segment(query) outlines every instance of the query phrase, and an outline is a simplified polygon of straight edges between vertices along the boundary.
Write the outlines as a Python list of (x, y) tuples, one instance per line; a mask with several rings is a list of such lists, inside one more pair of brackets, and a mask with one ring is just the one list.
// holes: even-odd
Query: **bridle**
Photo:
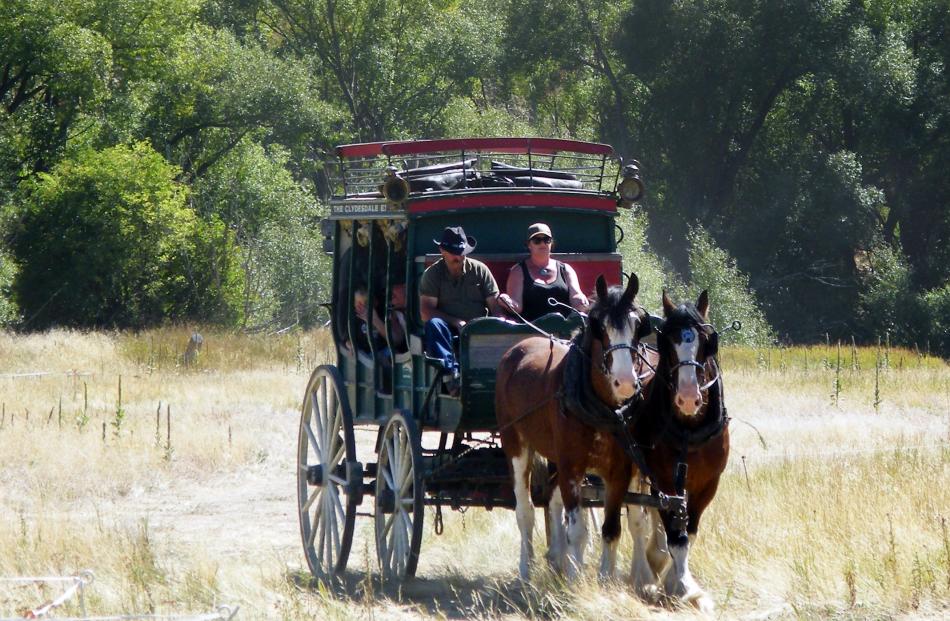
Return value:
[(636, 345), (628, 343), (619, 343), (604, 347), (601, 341), (601, 345), (603, 349), (600, 364), (600, 370), (605, 377), (612, 377), (610, 370), (608, 357), (612, 355), (613, 352), (625, 350), (630, 352), (632, 368), (636, 371), (638, 358), (646, 363), (646, 365), (650, 370), (646, 371), (642, 374), (635, 374), (636, 381), (635, 390), (633, 397), (639, 396), (642, 390), (642, 380), (649, 378), (654, 371), (650, 366), (643, 353), (645, 346), (637, 337), (639, 330), (638, 324), (641, 320), (639, 316), (635, 320), (634, 328), (633, 332), (636, 340)]
[[(673, 378), (681, 367), (695, 367), (705, 373), (708, 363), (712, 358), (713, 362), (718, 352), (718, 333), (712, 324), (698, 321), (692, 318), (688, 328), (695, 328), (697, 332), (707, 335), (707, 351), (703, 362), (694, 359), (679, 361), (668, 369), (668, 376), (663, 378), (672, 392), (673, 390)], [(716, 371), (714, 377), (699, 388), (700, 392), (705, 394), (708, 390), (719, 381), (721, 376), (717, 365), (713, 365)], [(656, 328), (657, 333), (661, 336), (666, 336), (661, 328)]]

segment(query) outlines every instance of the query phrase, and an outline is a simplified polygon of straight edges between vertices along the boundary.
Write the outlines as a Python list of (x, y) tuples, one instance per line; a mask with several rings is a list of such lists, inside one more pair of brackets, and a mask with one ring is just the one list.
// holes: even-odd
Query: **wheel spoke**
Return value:
[(387, 463), (382, 470), (382, 474), (385, 482), (389, 490), (395, 491), (397, 487), (393, 478), (393, 475), (391, 471), (391, 464)]
[(321, 455), (320, 445), (317, 438), (314, 434), (309, 422), (305, 422), (304, 427), (310, 444), (312, 448), (317, 459), (319, 459)]
[(399, 543), (399, 547), (396, 560), (397, 564), (397, 574), (402, 577), (405, 573), (406, 561), (408, 557), (407, 549), (408, 547), (408, 541), (406, 535), (406, 529), (405, 516), (402, 513), (398, 525), (397, 523), (398, 529), (396, 532), (396, 537)]
[(403, 451), (402, 457), (400, 458), (400, 462), (406, 465), (407, 469), (411, 468), (412, 462), (412, 448), (408, 438), (408, 436), (402, 447)]
[(340, 463), (343, 459), (345, 451), (345, 446), (341, 445), (333, 455), (333, 458), (327, 463), (334, 466)]
[(329, 417), (330, 423), (327, 428), (328, 438), (328, 444), (330, 448), (328, 452), (333, 453), (337, 443), (342, 439), (339, 431), (342, 426), (342, 408), (337, 405), (334, 398), (333, 410), (329, 411), (333, 413)]
[(388, 453), (388, 458), (390, 466), (390, 473), (392, 477), (393, 483), (392, 489), (397, 489), (396, 482), (401, 480), (401, 466), (399, 462), (399, 455), (397, 451), (398, 443), (398, 434), (394, 434), (387, 443)]
[(323, 555), (324, 560), (326, 560), (327, 570), (329, 572), (333, 552), (330, 548), (330, 540), (332, 537), (331, 533), (335, 530), (336, 517), (333, 513), (332, 508), (327, 507), (330, 501), (329, 496), (324, 495), (323, 500), (323, 523), (320, 532), (320, 551)]
[(322, 490), (321, 488), (316, 488), (313, 493), (309, 496), (307, 500), (301, 509), (301, 513), (307, 513), (314, 502), (320, 495)]
[(405, 472), (405, 465), (402, 458), (402, 429), (398, 429), (393, 436), (393, 450), (390, 459), (393, 464), (393, 479), (397, 484), (401, 483)]
[(384, 525), (381, 531), (381, 537), (384, 541), (387, 538), (390, 531), (398, 514), (394, 512), (388, 515), (383, 514)]
[(386, 550), (385, 567), (392, 572), (393, 562), (393, 553), (394, 543), (392, 539), (392, 533), (388, 538), (389, 540), (386, 544)]
[(324, 434), (323, 421), (324, 411), (318, 401), (323, 401), (322, 399), (318, 399), (317, 391), (311, 393), (313, 398), (313, 399), (311, 420), (315, 422), (317, 427), (315, 439), (317, 446), (315, 450), (317, 454), (322, 460), (323, 456), (322, 451), (322, 442), (324, 438)]
[(412, 518), (405, 508), (400, 508), (400, 512), (402, 515), (402, 522), (404, 529), (404, 535), (407, 541), (409, 540), (409, 536), (411, 533), (412, 525), (413, 521)]
[(328, 429), (336, 429), (336, 418), (340, 411), (338, 395), (337, 395), (336, 390), (328, 390), (327, 399), (327, 407), (326, 411), (328, 416), (328, 421), (333, 423)]
[(319, 507), (321, 518), (319, 521), (319, 532), (317, 537), (319, 545), (322, 550), (325, 541), (327, 522), (327, 517), (325, 509), (326, 499), (325, 501), (325, 496), (321, 496), (321, 501)]
[(313, 548), (318, 528), (323, 524), (322, 515), (322, 510), (323, 504), (322, 501), (317, 504), (310, 525), (310, 531), (307, 544), (309, 548)]
[(401, 482), (397, 496), (397, 500), (404, 500), (408, 492), (410, 487), (412, 487), (414, 479), (412, 471), (411, 470), (406, 473), (405, 478)]
[[(322, 406), (321, 411), (325, 417), (330, 410), (329, 407), (329, 397), (330, 387), (328, 377), (324, 376), (321, 381), (321, 404)], [(325, 422), (325, 420), (321, 422)]]
[(338, 534), (339, 528), (339, 524), (337, 520), (337, 515), (333, 507), (334, 502), (332, 495), (328, 495), (326, 501), (328, 506), (325, 510), (326, 513), (327, 531), (325, 535), (325, 547), (328, 567), (328, 571), (332, 570), (334, 554), (333, 542), (334, 536)]
[(332, 545), (335, 549), (338, 557), (341, 549), (340, 530), (335, 527), (332, 531)]
[(330, 486), (332, 492), (331, 499), (332, 505), (336, 514), (342, 523), (345, 519), (345, 514), (339, 495), (339, 490), (334, 486)]

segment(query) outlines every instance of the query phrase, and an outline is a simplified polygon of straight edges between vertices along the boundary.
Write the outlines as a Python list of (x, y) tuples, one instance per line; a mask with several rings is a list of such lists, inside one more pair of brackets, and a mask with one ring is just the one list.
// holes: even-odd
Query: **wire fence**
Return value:
[[(232, 621), (240, 608), (226, 605), (220, 606), (213, 611), (204, 613), (168, 614), (145, 613), (141, 614), (124, 614), (97, 616), (87, 616), (85, 604), (85, 589), (95, 580), (92, 570), (83, 570), (76, 575), (64, 576), (31, 576), (0, 578), (0, 585), (5, 584), (21, 585), (62, 583), (66, 585), (62, 593), (53, 599), (36, 606), (23, 608), (14, 616), (0, 616), (0, 621), (21, 621), (33, 619), (54, 619), (60, 621)], [(51, 617), (54, 611), (70, 602), (74, 597), (80, 613), (79, 617)]]

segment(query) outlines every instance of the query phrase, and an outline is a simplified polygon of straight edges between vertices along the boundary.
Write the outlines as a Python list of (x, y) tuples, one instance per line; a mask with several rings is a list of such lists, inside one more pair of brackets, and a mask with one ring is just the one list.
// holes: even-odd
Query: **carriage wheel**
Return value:
[(422, 465), (420, 435), (411, 417), (397, 411), (391, 417), (385, 428), (379, 450), (376, 485), (375, 525), (377, 550), (381, 570), (384, 579), (403, 580), (414, 576), (417, 566), (422, 534), (424, 511), (424, 493), (421, 471)]
[(356, 509), (362, 499), (362, 465), (356, 461), (356, 456), (352, 417), (343, 387), (341, 375), (335, 366), (324, 365), (315, 370), (308, 384), (302, 408), (298, 438), (298, 506), (300, 529), (305, 555), (312, 574), (318, 577), (328, 577), (345, 569), (352, 541)]

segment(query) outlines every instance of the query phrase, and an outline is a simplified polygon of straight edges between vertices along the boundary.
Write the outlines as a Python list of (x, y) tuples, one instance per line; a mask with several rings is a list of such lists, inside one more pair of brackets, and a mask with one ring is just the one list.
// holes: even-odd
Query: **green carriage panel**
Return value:
[[(494, 318), (486, 318), (473, 321), (463, 329), (460, 339), (460, 361), (462, 384), (460, 396), (464, 413), (458, 425), (458, 431), (467, 431), (493, 429), (497, 426), (494, 409), (494, 402), (497, 366), (505, 352), (525, 338), (544, 335), (530, 326)], [(567, 320), (555, 312), (533, 322), (538, 328), (557, 338), (568, 339), (583, 326), (580, 315), (572, 314)]]

